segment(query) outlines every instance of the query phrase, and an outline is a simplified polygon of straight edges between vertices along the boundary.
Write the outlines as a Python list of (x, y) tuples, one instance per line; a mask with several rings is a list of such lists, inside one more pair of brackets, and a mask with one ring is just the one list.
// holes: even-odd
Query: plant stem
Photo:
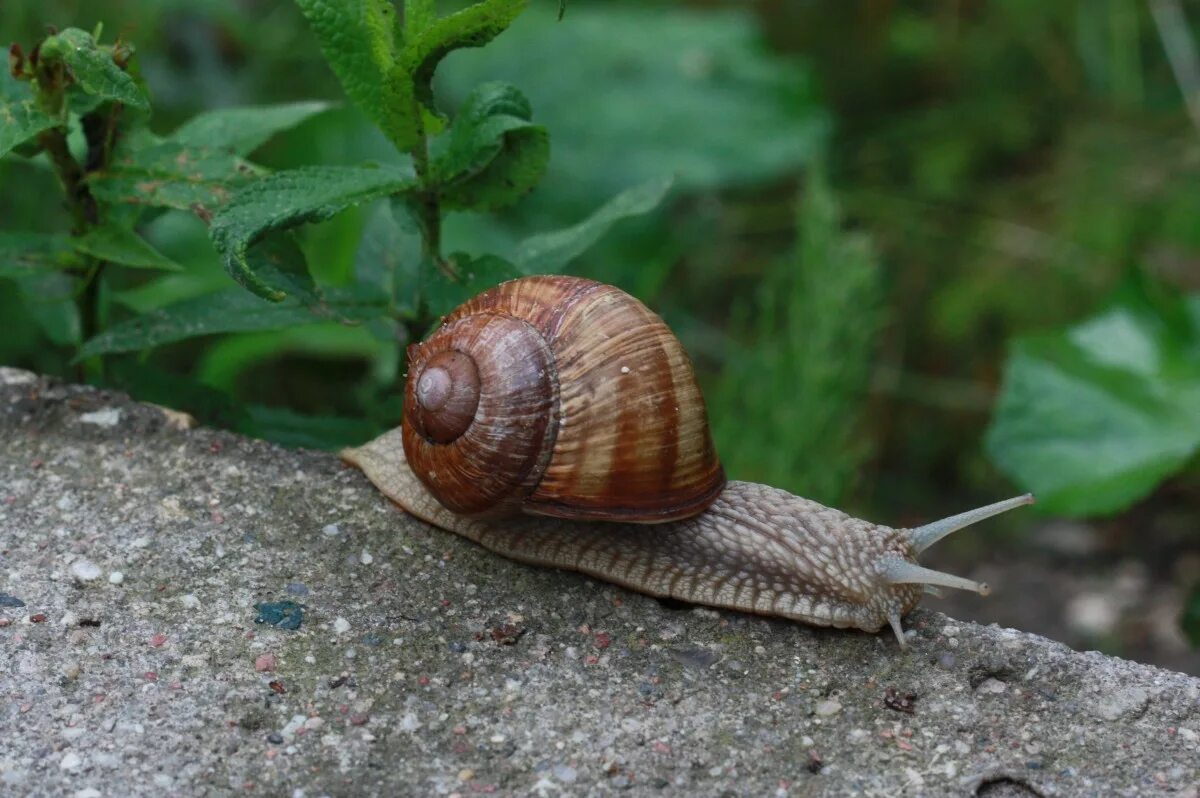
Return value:
[(98, 207), (84, 180), (84, 172), (70, 152), (65, 134), (61, 128), (52, 128), (39, 135), (38, 141), (49, 157), (67, 198), (67, 204), (73, 220), (72, 235), (81, 235), (99, 221)]

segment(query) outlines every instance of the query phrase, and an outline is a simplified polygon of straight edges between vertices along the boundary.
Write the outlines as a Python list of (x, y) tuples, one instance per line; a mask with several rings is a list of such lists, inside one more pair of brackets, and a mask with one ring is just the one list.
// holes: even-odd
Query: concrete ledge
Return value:
[[(729, 613), (672, 606), (580, 577), (513, 564), (401, 514), (331, 454), (293, 451), (209, 429), (186, 429), (186, 420), (121, 396), (0, 368), (0, 794), (99, 796), (236, 793), (307, 796), (358, 794), (459, 794), (834, 795), (1196, 795), (1200, 776), (1200, 679), (1091, 653), (1077, 653), (1044, 638), (919, 611), (908, 619), (917, 633), (908, 652), (899, 652), (890, 635), (835, 632)], [(257, 622), (255, 604), (287, 600), (303, 605), (303, 622), (295, 631)]]

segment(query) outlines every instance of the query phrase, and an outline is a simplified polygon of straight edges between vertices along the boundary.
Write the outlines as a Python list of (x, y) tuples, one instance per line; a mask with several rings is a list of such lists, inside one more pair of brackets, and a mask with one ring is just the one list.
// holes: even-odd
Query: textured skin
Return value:
[(662, 524), (644, 525), (520, 517), (498, 521), (468, 520), (447, 510), (430, 495), (408, 467), (397, 429), (362, 447), (343, 452), (344, 459), (362, 469), (375, 485), (408, 512), (432, 524), (461, 535), (507, 557), (527, 563), (576, 571), (651, 595), (793, 619), (817, 625), (878, 631), (892, 614), (899, 617), (916, 606), (923, 591), (920, 584), (888, 585), (878, 571), (889, 558), (913, 559), (907, 532), (854, 519), (839, 511), (761, 484), (730, 481), (710, 509), (694, 518)]

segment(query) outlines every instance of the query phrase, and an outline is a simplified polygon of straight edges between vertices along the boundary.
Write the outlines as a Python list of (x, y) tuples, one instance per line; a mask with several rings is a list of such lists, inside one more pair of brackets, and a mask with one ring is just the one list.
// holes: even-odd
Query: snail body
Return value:
[(806, 623), (876, 632), (888, 623), (904, 646), (901, 620), (934, 585), (988, 593), (986, 585), (917, 566), (916, 557), (947, 533), (1033, 500), (1028, 494), (911, 530), (873, 524), (767, 485), (726, 480), (713, 448), (702, 398), (685, 352), (663, 322), (637, 300), (611, 286), (577, 278), (547, 276), (510, 281), (479, 295), (451, 313), (427, 342), (410, 347), (404, 425), (361, 447), (342, 452), (386, 495), (411, 514), (517, 561), (579, 572), (650, 595), (798, 620)]

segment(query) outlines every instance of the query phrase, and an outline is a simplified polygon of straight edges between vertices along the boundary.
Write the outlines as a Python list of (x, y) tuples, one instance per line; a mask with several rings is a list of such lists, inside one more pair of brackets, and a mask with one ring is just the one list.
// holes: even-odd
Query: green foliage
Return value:
[(532, 110), (528, 101), (514, 86), (501, 83), (488, 83), (479, 87), (469, 96), (447, 132), (431, 144), (431, 179), (439, 185), (443, 204), (447, 208), (494, 210), (509, 205), (531, 190), (541, 178), (549, 160), (549, 136), (544, 128), (531, 123)]
[(182, 271), (184, 268), (164, 255), (133, 231), (115, 224), (91, 230), (73, 240), (74, 248), (83, 255), (91, 256), (99, 260), (132, 268), (166, 271)]
[(251, 183), (232, 197), (213, 218), (211, 235), (228, 271), (238, 282), (258, 295), (277, 301), (286, 297), (289, 292), (280, 285), (269, 282), (260, 271), (256, 272), (247, 256), (250, 246), (271, 231), (295, 227), (307, 222), (324, 220), (355, 204), (406, 191), (416, 186), (410, 170), (387, 167), (311, 167), (273, 174)]
[(797, 220), (798, 238), (793, 256), (773, 268), (764, 278), (751, 302), (740, 302), (736, 312), (745, 337), (727, 354), (725, 370), (708, 401), (717, 444), (731, 477), (777, 485), (830, 505), (842, 500), (871, 449), (861, 421), (866, 400), (875, 339), (883, 314), (879, 268), (875, 253), (865, 236), (843, 230), (839, 208), (820, 172), (811, 175), (799, 205)]
[(987, 445), (996, 463), (1026, 489), (1034, 492), (1045, 511), (1075, 515), (1093, 515), (1114, 513), (1143, 498), (1166, 477), (1179, 471), (1200, 449), (1200, 295), (1154, 303), (1136, 286), (1123, 291), (1109, 309), (1060, 333), (1019, 339), (1014, 346)]
[[(132, 53), (114, 48), (102, 48), (88, 32), (75, 28), (68, 28), (47, 38), (40, 44), (38, 72), (52, 72), (60, 62), (65, 67), (74, 86), (85, 94), (98, 99), (116, 102), (144, 110), (149, 108), (148, 98), (132, 77), (117, 62), (128, 58)], [(45, 101), (53, 98), (44, 96)]]
[(56, 120), (35, 106), (34, 100), (27, 99), (14, 102), (8, 102), (0, 106), (0, 157), (36, 138), (39, 134), (56, 126)]
[(1183, 613), (1180, 619), (1180, 625), (1192, 646), (1200, 648), (1200, 584), (1196, 584), (1185, 599)]

